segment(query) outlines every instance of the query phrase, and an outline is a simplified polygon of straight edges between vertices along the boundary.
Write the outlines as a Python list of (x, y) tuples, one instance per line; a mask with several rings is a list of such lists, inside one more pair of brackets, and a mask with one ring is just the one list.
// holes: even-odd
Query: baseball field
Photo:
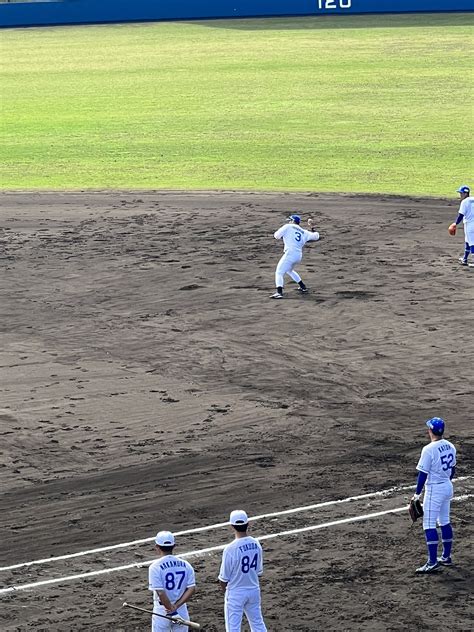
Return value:
[[(196, 569), (197, 592), (188, 609), (207, 632), (224, 631), (223, 600), (216, 582), (222, 545), (233, 537), (225, 523), (231, 510), (243, 507), (252, 518), (251, 530), (264, 546), (265, 570), (261, 583), (264, 616), (270, 632), (469, 630), (474, 548), (472, 405), (474, 394), (472, 316), (474, 268), (459, 266), (463, 231), (451, 238), (446, 228), (457, 216), (456, 187), (473, 183), (472, 126), (472, 16), (465, 14), (422, 14), (21, 29), (2, 32), (2, 125), (0, 213), (0, 473), (0, 630), (7, 632), (138, 631), (150, 629), (149, 616), (121, 608), (123, 601), (150, 608), (146, 566), (154, 558), (153, 537), (160, 528), (177, 532), (177, 549)], [(410, 523), (406, 508), (414, 488), (419, 453), (428, 440), (424, 421), (435, 414), (444, 418), (459, 459), (452, 511), (454, 565), (428, 577), (414, 575), (426, 556), (422, 525)], [(282, 244), (272, 237), (291, 211), (312, 218), (324, 239), (307, 247), (299, 270), (311, 293), (302, 297), (288, 284), (285, 301), (269, 301)]]

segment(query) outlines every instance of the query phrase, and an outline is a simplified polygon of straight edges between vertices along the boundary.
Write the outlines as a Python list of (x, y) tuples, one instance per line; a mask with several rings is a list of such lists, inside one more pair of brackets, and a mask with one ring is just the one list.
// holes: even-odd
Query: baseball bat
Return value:
[(188, 627), (193, 629), (200, 630), (202, 626), (198, 623), (190, 621), (184, 619), (178, 615), (172, 616), (159, 614), (149, 610), (124, 602), (122, 607), (127, 607), (149, 614), (163, 618), (168, 620), (174, 623), (184, 625)]

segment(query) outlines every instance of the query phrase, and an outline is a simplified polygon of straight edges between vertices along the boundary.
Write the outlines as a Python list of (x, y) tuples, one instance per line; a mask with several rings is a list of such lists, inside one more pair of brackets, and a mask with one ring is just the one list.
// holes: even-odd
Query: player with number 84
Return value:
[(244, 510), (236, 510), (231, 512), (229, 521), (234, 533), (234, 540), (224, 548), (219, 576), (219, 581), (222, 589), (225, 594), (225, 605), (224, 609), (226, 632), (241, 632), (243, 613), (247, 618), (252, 632), (266, 632), (267, 630), (262, 616), (259, 579), (263, 572), (263, 557), (262, 548), (258, 540), (247, 534), (249, 518)]

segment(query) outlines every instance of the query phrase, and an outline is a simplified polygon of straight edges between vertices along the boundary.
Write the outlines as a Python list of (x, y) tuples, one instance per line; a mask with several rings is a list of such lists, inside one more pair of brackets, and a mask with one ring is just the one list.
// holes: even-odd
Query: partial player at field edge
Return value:
[(465, 239), (465, 250), (463, 256), (458, 259), (462, 266), (469, 266), (468, 259), (470, 254), (474, 254), (474, 198), (470, 194), (470, 187), (466, 185), (463, 185), (456, 190), (459, 193), (461, 202), (457, 219), (450, 225), (448, 230), (451, 235), (455, 235), (457, 225), (463, 222)]

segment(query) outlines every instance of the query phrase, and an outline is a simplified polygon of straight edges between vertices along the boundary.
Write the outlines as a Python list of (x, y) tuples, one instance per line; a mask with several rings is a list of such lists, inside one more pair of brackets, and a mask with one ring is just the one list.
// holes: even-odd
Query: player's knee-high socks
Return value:
[(441, 525), (441, 533), (443, 548), (443, 558), (448, 558), (451, 556), (451, 552), (453, 539), (453, 530), (450, 523), (445, 525)]
[(465, 246), (465, 250), (463, 258), (467, 263), (468, 259), (470, 252), (470, 246), (466, 241)]
[(438, 533), (436, 527), (431, 529), (425, 529), (425, 536), (427, 544), (429, 556), (429, 562), (434, 565), (437, 561), (438, 541), (439, 541), (438, 537)]

